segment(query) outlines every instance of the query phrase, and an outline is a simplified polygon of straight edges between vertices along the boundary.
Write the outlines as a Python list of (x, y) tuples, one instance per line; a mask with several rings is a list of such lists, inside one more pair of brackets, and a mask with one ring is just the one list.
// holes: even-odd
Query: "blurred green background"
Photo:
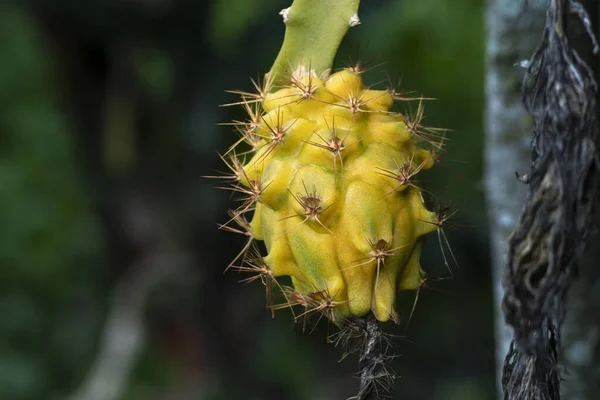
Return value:
[[(309, 335), (293, 324), (291, 313), (279, 312), (274, 320), (264, 308), (264, 288), (259, 284), (241, 285), (237, 273), (221, 273), (240, 248), (243, 239), (217, 229), (217, 223), (226, 221), (230, 194), (215, 189), (215, 182), (200, 177), (222, 167), (218, 155), (236, 138), (229, 128), (217, 124), (242, 117), (242, 110), (217, 106), (235, 100), (225, 89), (251, 89), (250, 81), (268, 70), (282, 41), (284, 29), (279, 13), (291, 0), (30, 0), (3, 0), (0, 10), (0, 400), (138, 400), (237, 399), (268, 400), (345, 399), (355, 394), (357, 363), (353, 356), (339, 362), (344, 352), (325, 341), (332, 328), (323, 322)], [(481, 183), (483, 146), (483, 0), (363, 0), (360, 15), (363, 25), (350, 31), (337, 60), (338, 68), (353, 60), (375, 60), (365, 80), (384, 87), (390, 79), (405, 91), (438, 99), (426, 104), (426, 124), (450, 129), (448, 147), (440, 166), (426, 176), (425, 187), (441, 202), (459, 211), (445, 230), (460, 266), (453, 266), (453, 279), (442, 280), (423, 290), (410, 326), (385, 324), (385, 331), (398, 336), (394, 368), (400, 377), (392, 398), (434, 400), (491, 399), (495, 396), (492, 297), (486, 221)], [(434, 276), (448, 276), (436, 235), (429, 236), (421, 265)], [(400, 295), (400, 315), (408, 317), (414, 292)]]

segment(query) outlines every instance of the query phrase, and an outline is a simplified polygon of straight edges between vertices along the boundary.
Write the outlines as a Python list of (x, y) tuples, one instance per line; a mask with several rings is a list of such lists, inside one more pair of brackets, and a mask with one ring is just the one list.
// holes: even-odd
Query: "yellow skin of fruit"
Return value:
[(250, 226), (253, 239), (264, 241), (268, 254), (263, 259), (274, 277), (291, 276), (295, 291), (303, 296), (330, 300), (328, 317), (336, 323), (353, 316), (364, 316), (371, 310), (379, 321), (396, 320), (395, 302), (397, 290), (414, 290), (420, 287), (424, 274), (419, 263), (422, 236), (436, 230), (437, 215), (425, 208), (419, 187), (399, 177), (401, 168), (413, 175), (434, 165), (434, 160), (430, 152), (417, 146), (418, 141), (408, 130), (401, 115), (389, 111), (394, 102), (389, 92), (366, 89), (359, 75), (348, 69), (333, 74), (324, 82), (315, 77), (304, 77), (266, 96), (262, 104), (262, 117), (254, 134), (260, 138), (255, 154), (244, 166), (240, 183), (249, 188), (251, 182), (260, 182), (261, 191)]

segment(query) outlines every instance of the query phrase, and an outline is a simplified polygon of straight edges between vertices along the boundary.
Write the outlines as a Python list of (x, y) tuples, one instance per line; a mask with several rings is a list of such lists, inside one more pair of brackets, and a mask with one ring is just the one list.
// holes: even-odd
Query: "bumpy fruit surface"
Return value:
[(389, 111), (395, 100), (392, 92), (366, 89), (358, 73), (346, 69), (333, 74), (323, 82), (315, 76), (290, 77), (287, 84), (260, 96), (242, 95), (244, 106), (250, 114), (250, 121), (236, 123), (244, 142), (250, 144), (251, 150), (244, 158), (239, 147), (231, 149), (234, 190), (246, 196), (240, 208), (232, 212), (232, 221), (246, 226), (245, 231), (252, 241), (263, 241), (268, 254), (259, 260), (250, 260), (251, 265), (272, 277), (290, 276), (294, 288), (285, 295), (288, 302), (327, 311), (327, 317), (336, 321), (373, 312), (379, 321), (396, 319), (395, 302), (397, 290), (419, 289), (424, 275), (419, 263), (422, 236), (436, 229), (436, 213), (426, 210), (420, 189), (414, 184), (415, 174), (434, 165), (432, 153), (419, 145), (424, 141), (418, 130), (418, 122)]

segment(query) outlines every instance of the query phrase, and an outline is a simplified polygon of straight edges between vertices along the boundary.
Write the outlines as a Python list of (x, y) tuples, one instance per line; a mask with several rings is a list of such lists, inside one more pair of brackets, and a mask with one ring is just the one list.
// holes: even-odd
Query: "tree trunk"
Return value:
[[(579, 270), (580, 276), (570, 291), (567, 313), (567, 317), (563, 326), (563, 361), (565, 368), (563, 374), (562, 391), (563, 399), (570, 400), (588, 400), (597, 399), (600, 392), (600, 269), (597, 264), (600, 259), (600, 235), (596, 234), (588, 240), (588, 247), (579, 264)], [(594, 71), (597, 82), (600, 77), (600, 71), (598, 57), (592, 53), (592, 46), (586, 32), (580, 28), (573, 38), (582, 57)], [(597, 38), (600, 32), (600, 9), (597, 0), (588, 0), (583, 3), (594, 23)], [(596, 210), (596, 222), (600, 217), (597, 205)], [(582, 24), (573, 23), (574, 27), (580, 27)]]
[(507, 248), (507, 240), (519, 217), (527, 188), (516, 179), (515, 171), (528, 171), (530, 163), (530, 142), (532, 135), (532, 128), (530, 118), (523, 107), (520, 90), (524, 71), (518, 64), (528, 59), (539, 43), (545, 22), (546, 1), (530, 2), (526, 9), (522, 2), (513, 0), (488, 0), (485, 19), (487, 25), (486, 74), (486, 110), (485, 129), (486, 133), (485, 166), (486, 198), (488, 206), (494, 288), (494, 301), (496, 317), (496, 335), (497, 385), (500, 399), (502, 390), (500, 381), (503, 363), (512, 338), (512, 333), (505, 323), (501, 308), (503, 293), (502, 284), (505, 268), (505, 255)]

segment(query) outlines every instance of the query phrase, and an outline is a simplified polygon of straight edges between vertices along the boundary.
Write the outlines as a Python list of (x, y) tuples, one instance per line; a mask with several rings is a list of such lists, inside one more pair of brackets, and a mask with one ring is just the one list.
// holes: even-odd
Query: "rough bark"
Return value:
[(529, 167), (530, 152), (529, 147), (532, 125), (522, 103), (520, 89), (525, 70), (520, 66), (521, 61), (528, 59), (540, 40), (545, 17), (546, 1), (532, 2), (527, 9), (523, 9), (523, 2), (514, 0), (488, 0), (486, 12), (487, 36), (486, 63), (487, 68), (486, 81), (486, 95), (487, 101), (485, 127), (486, 132), (485, 167), (486, 196), (488, 205), (494, 286), (494, 299), (496, 318), (496, 342), (497, 378), (498, 392), (501, 393), (501, 373), (505, 355), (508, 353), (512, 333), (505, 323), (501, 308), (503, 293), (501, 282), (505, 272), (505, 256), (507, 249), (507, 240), (516, 223), (522, 208), (526, 187), (515, 178), (515, 171), (522, 171)]
[[(565, 317), (566, 295), (578, 274), (577, 261), (594, 226), (594, 204), (597, 200), (600, 165), (598, 112), (597, 105), (597, 86), (591, 70), (574, 49), (571, 34), (575, 25), (568, 19), (573, 14), (577, 16), (575, 23), (589, 29), (589, 19), (582, 5), (574, 0), (549, 0), (543, 39), (529, 62), (522, 89), (524, 106), (533, 119), (532, 163), (530, 172), (521, 178), (528, 186), (528, 194), (518, 223), (508, 242), (507, 274), (504, 283), (506, 292), (502, 305), (506, 320), (514, 329), (514, 337), (503, 371), (504, 398), (508, 400), (556, 400), (560, 398), (559, 392), (561, 376), (558, 359), (561, 350), (560, 330)], [(598, 45), (593, 41), (593, 48), (598, 52)]]
[[(561, 392), (564, 399), (573, 400), (589, 400), (596, 399), (600, 390), (600, 269), (597, 264), (600, 259), (600, 235), (596, 235), (590, 238), (588, 248), (579, 264), (580, 278), (574, 285), (569, 294), (569, 301), (567, 307), (567, 315), (563, 328), (563, 361), (565, 367)], [(574, 33), (573, 38), (578, 44), (578, 50), (584, 59), (594, 70), (597, 82), (600, 77), (600, 63), (597, 56), (593, 54), (591, 45), (584, 29)], [(597, 0), (588, 0), (584, 4), (594, 24), (597, 37), (600, 32), (600, 7)], [(595, 219), (597, 222), (600, 217), (597, 212)]]
[(561, 390), (563, 398), (569, 400), (592, 400), (597, 399), (600, 392), (600, 269), (597, 262), (600, 258), (600, 238), (597, 234), (594, 240), (596, 245), (589, 248), (585, 258), (579, 265), (580, 269), (580, 277), (570, 292), (570, 300), (567, 307), (567, 316), (563, 328), (563, 360), (565, 368)]

